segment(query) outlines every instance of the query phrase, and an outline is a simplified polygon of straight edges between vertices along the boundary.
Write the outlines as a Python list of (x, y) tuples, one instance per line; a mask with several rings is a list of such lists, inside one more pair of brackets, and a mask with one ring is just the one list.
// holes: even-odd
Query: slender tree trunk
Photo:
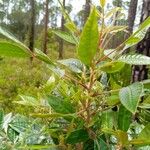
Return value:
[(34, 49), (34, 43), (35, 29), (35, 0), (30, 0), (31, 12), (31, 20), (30, 18), (31, 22), (29, 23), (31, 23), (30, 27), (29, 38), (29, 48), (33, 53)]
[(128, 28), (129, 34), (132, 34), (135, 20), (136, 16), (137, 7), (138, 1), (139, 0), (131, 0), (130, 3), (128, 15)]
[(89, 17), (90, 11), (91, 6), (90, 8), (90, 6), (91, 0), (86, 0), (85, 7), (84, 20), (84, 24), (86, 22), (88, 17)]
[(47, 54), (47, 50), (48, 36), (48, 26), (49, 18), (48, 20), (49, 16), (49, 9), (48, 11), (49, 0), (46, 0), (45, 7), (45, 21), (44, 34), (44, 38), (43, 51), (46, 55)]
[[(122, 7), (122, 0), (117, 0), (114, 2), (114, 6), (118, 7)], [(113, 24), (114, 26), (118, 25), (117, 16), (118, 18), (119, 12), (116, 12), (115, 16), (114, 20), (115, 19)]]
[[(144, 65), (142, 66), (133, 66), (132, 78), (132, 82), (142, 81), (143, 80), (148, 79), (148, 67)], [(147, 56), (150, 56), (150, 29), (149, 29), (144, 39), (137, 45), (136, 52)], [(150, 0), (143, 0), (143, 5), (141, 17), (141, 22), (140, 20), (141, 24), (149, 15), (150, 17)]]
[[(63, 59), (64, 47), (64, 43), (62, 39), (60, 39), (59, 44), (59, 59)], [(61, 23), (61, 31), (64, 31), (65, 29), (65, 25), (64, 27), (65, 21), (64, 17), (62, 14)], [(65, 9), (65, 2), (66, 4), (65, 0), (63, 0), (63, 6)]]

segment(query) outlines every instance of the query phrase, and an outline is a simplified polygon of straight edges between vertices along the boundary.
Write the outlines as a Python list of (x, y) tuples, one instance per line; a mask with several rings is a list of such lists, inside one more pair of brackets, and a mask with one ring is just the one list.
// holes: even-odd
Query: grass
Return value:
[[(41, 86), (46, 83), (49, 78), (51, 74), (51, 73), (46, 66), (46, 65), (35, 59), (32, 64), (31, 64), (30, 60), (26, 59), (5, 58), (3, 58), (0, 62), (0, 69), (1, 67), (0, 76), (0, 106), (6, 113), (11, 112), (24, 113), (32, 111), (30, 108), (25, 107), (15, 103), (13, 102), (20, 99), (19, 94), (36, 96), (39, 90), (40, 86)], [(65, 45), (64, 48), (65, 54), (64, 52), (64, 57), (66, 58), (75, 57), (75, 50), (73, 46), (69, 46), (69, 47)], [(58, 58), (58, 51), (53, 49), (50, 49), (48, 55), (54, 60)]]

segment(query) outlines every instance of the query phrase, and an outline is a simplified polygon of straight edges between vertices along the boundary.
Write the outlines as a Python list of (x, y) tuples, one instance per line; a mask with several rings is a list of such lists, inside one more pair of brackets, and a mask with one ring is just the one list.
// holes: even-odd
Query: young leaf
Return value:
[(131, 112), (129, 112), (122, 104), (119, 109), (118, 116), (118, 126), (119, 130), (125, 131), (126, 132), (129, 128), (131, 121), (132, 116)]
[(110, 18), (114, 16), (115, 13), (116, 15), (116, 13), (121, 11), (122, 9), (120, 7), (116, 7), (112, 9), (105, 15), (105, 18)]
[(120, 100), (123, 106), (132, 113), (134, 114), (136, 112), (138, 104), (139, 103), (141, 94), (143, 90), (143, 84), (138, 82), (136, 83), (135, 83), (127, 87), (122, 88), (119, 93)]
[(106, 2), (106, 0), (100, 0), (100, 4), (102, 8), (105, 6)]
[(75, 45), (78, 44), (77, 39), (73, 39), (75, 38), (70, 34), (66, 33), (68, 32), (57, 31), (53, 31), (53, 33), (57, 35), (57, 36), (70, 43)]
[(24, 47), (23, 47), (20, 45), (16, 43), (13, 43), (4, 41), (0, 41), (0, 54), (1, 56), (14, 57), (30, 57), (31, 55), (28, 50)]
[(116, 135), (115, 135), (118, 141), (118, 143), (124, 147), (128, 145), (128, 137), (127, 133), (120, 130), (114, 132), (116, 132)]
[(118, 61), (120, 61), (128, 64), (135, 65), (150, 65), (150, 57), (139, 54), (135, 54), (133, 55), (122, 55), (119, 59), (118, 57)]
[(98, 32), (98, 24), (96, 12), (96, 8), (93, 8), (93, 9), (86, 23), (82, 32), (79, 44), (77, 51), (79, 59), (85, 64), (90, 66), (95, 55), (97, 50), (98, 42), (99, 33)]
[(80, 130), (76, 130), (70, 133), (71, 134), (67, 137), (66, 142), (69, 144), (74, 144), (87, 141), (89, 138), (89, 136), (87, 130), (83, 129), (78, 129)]

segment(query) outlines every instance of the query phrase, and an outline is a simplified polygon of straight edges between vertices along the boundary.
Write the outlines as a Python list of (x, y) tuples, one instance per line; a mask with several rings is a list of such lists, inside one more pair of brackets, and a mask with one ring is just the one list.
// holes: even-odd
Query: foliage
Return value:
[[(119, 83), (116, 78), (117, 74), (126, 71), (125, 64), (144, 65), (150, 65), (149, 57), (126, 54), (126, 56), (122, 55), (125, 50), (141, 41), (150, 26), (149, 18), (141, 25), (139, 29), (124, 42), (116, 48), (112, 50), (106, 50), (105, 46), (112, 34), (125, 30), (125, 28), (121, 26), (116, 29), (111, 25), (107, 26), (105, 23), (105, 0), (100, 0), (101, 12), (94, 7), (92, 9), (89, 17), (81, 33), (76, 26), (64, 12), (68, 26), (69, 34), (57, 32), (54, 32), (67, 41), (77, 46), (77, 59), (70, 59), (58, 61), (53, 61), (40, 50), (35, 50), (35, 53), (30, 52), (26, 46), (18, 41), (5, 31), (1, 30), (1, 33), (18, 45), (19, 44), (21, 49), (17, 50), (15, 46), (11, 49), (9, 47), (5, 47), (6, 53), (0, 51), (1, 55), (8, 56), (20, 55), (24, 56), (25, 52), (29, 58), (33, 57), (38, 59), (46, 64), (48, 69), (53, 73), (45, 85), (41, 87), (36, 96), (19, 95), (21, 100), (16, 102), (17, 103), (34, 108), (35, 109), (40, 108), (44, 111), (31, 113), (31, 118), (27, 118), (23, 116), (19, 116), (25, 126), (15, 124), (19, 122), (17, 116), (10, 113), (5, 116), (1, 113), (2, 119), (2, 137), (8, 137), (1, 140), (7, 143), (7, 139), (13, 143), (11, 145), (19, 147), (29, 149), (55, 149), (55, 148), (68, 150), (79, 149), (93, 149), (97, 150), (102, 149), (117, 149), (119, 150), (137, 148), (137, 147), (149, 145), (150, 125), (147, 123), (145, 118), (141, 116), (141, 111), (146, 111), (149, 107), (149, 101), (144, 99), (150, 94), (150, 90), (146, 88), (149, 81), (139, 82), (130, 85), (129, 83)], [(97, 24), (100, 19), (101, 25)], [(136, 61), (138, 57), (141, 61)], [(144, 101), (140, 101), (142, 97)], [(37, 133), (35, 137), (33, 133)]]

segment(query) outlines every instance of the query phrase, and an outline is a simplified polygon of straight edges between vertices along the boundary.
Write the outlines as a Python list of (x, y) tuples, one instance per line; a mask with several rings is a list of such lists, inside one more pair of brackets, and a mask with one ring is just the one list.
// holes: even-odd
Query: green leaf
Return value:
[(68, 117), (73, 117), (76, 115), (72, 114), (63, 114), (57, 113), (47, 114), (43, 114), (39, 113), (41, 114), (37, 113), (35, 114), (31, 114), (32, 117), (41, 118), (55, 118)]
[(124, 146), (128, 145), (129, 141), (128, 143), (128, 137), (127, 133), (120, 130), (116, 130), (118, 131), (114, 131), (117, 133), (115, 135), (120, 145)]
[(32, 107), (37, 106), (41, 106), (40, 102), (34, 97), (22, 95), (19, 95), (21, 99), (21, 101), (14, 101), (14, 103), (15, 103), (27, 106), (34, 106)]
[(75, 38), (70, 34), (66, 32), (58, 31), (53, 31), (54, 35), (55, 34), (62, 39), (70, 43), (75, 45), (78, 44), (76, 40), (77, 39), (73, 39)]
[(1, 130), (3, 122), (4, 117), (4, 113), (1, 109), (0, 112), (0, 130)]
[(71, 132), (69, 136), (67, 137), (66, 142), (69, 144), (74, 144), (87, 141), (89, 138), (89, 136), (87, 130), (83, 129), (81, 129)]
[(0, 34), (1, 34), (7, 38), (18, 44), (26, 49), (28, 49), (29, 53), (30, 51), (26, 45), (21, 42), (9, 32), (4, 29), (1, 27), (0, 28)]
[(94, 141), (94, 150), (100, 150), (100, 149), (104, 150), (108, 150), (108, 146), (110, 146), (100, 137), (95, 140)]
[(113, 111), (107, 111), (103, 112), (103, 113), (101, 117), (102, 123), (102, 128), (107, 128), (111, 129), (115, 126), (116, 120), (116, 113)]
[(126, 131), (124, 132), (128, 131), (131, 121), (132, 116), (131, 112), (129, 112), (122, 104), (119, 109), (118, 116), (118, 126), (119, 130)]
[(143, 84), (142, 84), (138, 82), (136, 83), (135, 83), (127, 87), (122, 88), (119, 93), (120, 100), (123, 106), (132, 113), (135, 113), (137, 109), (137, 107), (139, 103), (141, 94), (142, 94), (143, 88)]
[(10, 114), (5, 115), (3, 121), (2, 127), (6, 133), (7, 133), (9, 125), (9, 124), (12, 120), (12, 113), (8, 113)]
[(36, 150), (42, 150), (43, 148), (43, 150), (47, 149), (52, 150), (57, 150), (57, 148), (61, 148), (61, 146), (54, 145), (50, 145), (46, 144), (48, 145), (35, 145), (21, 146), (17, 148), (21, 150), (27, 148), (25, 149)]
[(119, 59), (118, 57), (118, 61), (120, 61), (128, 64), (135, 65), (150, 65), (150, 57), (139, 54), (135, 54), (133, 55), (122, 55)]
[(115, 93), (110, 93), (112, 94), (108, 97), (107, 102), (107, 104), (110, 106), (114, 106), (118, 104), (119, 103), (120, 103), (118, 92), (117, 94)]
[(4, 41), (0, 41), (0, 54), (1, 56), (16, 57), (31, 57), (31, 54), (29, 53), (28, 49), (27, 49), (23, 47), (18, 44)]
[(114, 73), (120, 71), (125, 65), (126, 64), (122, 62), (118, 62), (116, 61), (114, 62), (109, 62), (100, 67), (101, 70), (107, 73)]
[[(150, 122), (149, 124), (145, 126), (145, 127), (141, 132), (138, 137), (138, 139), (149, 139), (150, 136)], [(149, 141), (150, 141), (150, 140), (149, 140)]]
[(107, 33), (112, 34), (122, 31), (125, 31), (127, 27), (125, 26), (110, 26), (108, 29)]
[(120, 130), (115, 131), (111, 129), (107, 128), (103, 128), (105, 129), (102, 129), (102, 132), (112, 135), (114, 135), (117, 139), (118, 143), (123, 146), (123, 147), (128, 145), (129, 144), (128, 137), (127, 133)]
[(73, 33), (76, 32), (74, 33), (79, 32), (77, 27), (74, 23), (73, 21), (68, 21), (70, 22), (65, 23), (65, 27), (71, 32)]
[(98, 31), (98, 22), (96, 12), (96, 8), (93, 8), (93, 9), (83, 29), (80, 39), (79, 45), (77, 51), (79, 59), (85, 64), (87, 65), (91, 65), (93, 59), (96, 53), (98, 45), (99, 34)]
[(105, 6), (106, 2), (106, 0), (100, 0), (100, 4), (102, 8)]
[(62, 99), (62, 98), (51, 95), (52, 96), (47, 96), (47, 98), (49, 105), (53, 108), (55, 112), (65, 114), (70, 114), (75, 113), (75, 109), (71, 103), (70, 103), (68, 99), (66, 100), (67, 99)]
[(76, 73), (82, 73), (83, 67), (83, 65), (80, 60), (72, 58), (68, 59), (57, 61), (60, 63), (64, 65), (65, 66), (66, 66), (72, 71)]
[(114, 49), (109, 49), (104, 51), (104, 55), (111, 59), (113, 59), (116, 55), (116, 50)]
[(55, 65), (46, 54), (44, 54), (41, 50), (35, 49), (35, 57), (40, 60), (41, 60), (46, 63), (49, 64), (54, 65), (55, 67)]
[(145, 37), (145, 33), (146, 35), (148, 28), (149, 30), (150, 24), (150, 17), (149, 17), (140, 25), (139, 29), (128, 38), (125, 43), (125, 48), (123, 49), (126, 49), (137, 44), (138, 43)]
[(122, 9), (120, 7), (116, 7), (112, 9), (107, 13), (106, 12), (105, 18), (112, 18), (114, 15), (115, 14), (118, 12), (120, 12)]
[(138, 145), (149, 145), (150, 143), (150, 138), (149, 140), (150, 134), (150, 122), (149, 124), (145, 126), (145, 127), (141, 132), (137, 138), (138, 139), (134, 139), (130, 141), (131, 144)]

